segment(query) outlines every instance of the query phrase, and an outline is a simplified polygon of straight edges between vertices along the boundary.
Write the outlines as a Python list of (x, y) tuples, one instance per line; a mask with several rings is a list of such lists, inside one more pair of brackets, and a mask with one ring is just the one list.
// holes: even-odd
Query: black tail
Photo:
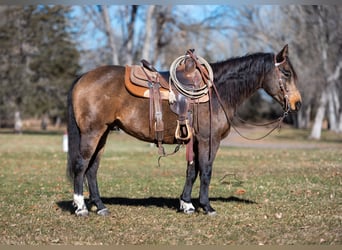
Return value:
[(76, 162), (80, 155), (80, 132), (76, 122), (73, 106), (72, 93), (75, 85), (81, 77), (80, 75), (73, 83), (73, 84), (69, 91), (68, 96), (67, 102), (68, 110), (67, 133), (68, 133), (68, 150), (67, 171), (67, 175), (70, 180), (73, 181), (74, 177), (75, 169)]

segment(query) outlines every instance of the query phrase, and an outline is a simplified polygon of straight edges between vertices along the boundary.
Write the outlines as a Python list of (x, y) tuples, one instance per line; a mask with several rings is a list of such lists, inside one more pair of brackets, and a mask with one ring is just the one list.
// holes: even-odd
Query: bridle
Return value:
[(284, 84), (284, 80), (281, 74), (282, 70), (278, 67), (280, 66), (286, 62), (286, 58), (284, 58), (284, 60), (278, 63), (276, 61), (276, 56), (274, 56), (274, 62), (275, 70), (276, 70), (279, 83), (279, 85), (280, 89), (283, 94), (284, 102), (284, 108), (283, 106), (284, 112), (284, 116), (286, 113), (286, 117), (287, 116), (290, 110), (289, 99), (288, 92), (289, 92), (286, 85)]

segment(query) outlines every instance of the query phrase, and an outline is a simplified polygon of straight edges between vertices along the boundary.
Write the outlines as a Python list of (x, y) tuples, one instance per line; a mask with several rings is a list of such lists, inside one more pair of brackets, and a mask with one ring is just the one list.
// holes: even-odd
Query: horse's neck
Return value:
[(229, 107), (233, 107), (235, 108), (262, 87), (262, 82), (270, 70), (269, 69), (271, 63), (270, 58), (272, 58), (271, 54), (260, 53), (238, 58), (236, 58), (212, 65), (214, 72), (214, 81), (223, 100), (224, 100)]

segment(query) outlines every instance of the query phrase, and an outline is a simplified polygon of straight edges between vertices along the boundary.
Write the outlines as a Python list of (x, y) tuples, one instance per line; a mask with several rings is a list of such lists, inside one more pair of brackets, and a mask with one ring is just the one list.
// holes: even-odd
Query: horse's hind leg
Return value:
[(93, 157), (94, 159), (90, 164), (88, 169), (86, 172), (86, 177), (88, 182), (88, 186), (90, 195), (90, 202), (96, 206), (97, 210), (97, 214), (102, 215), (104, 216), (109, 214), (109, 210), (105, 207), (100, 197), (100, 194), (98, 186), (97, 177), (97, 172), (99, 167), (100, 161), (101, 156), (104, 150), (104, 147), (109, 131), (108, 129), (103, 135), (101, 138), (95, 153)]
[(88, 215), (88, 211), (84, 201), (83, 190), (84, 176), (86, 168), (87, 164), (88, 166), (88, 161), (83, 159), (81, 156), (76, 160), (74, 175), (74, 187), (73, 204), (76, 208), (75, 213), (78, 216), (86, 216)]
[(96, 157), (96, 158), (86, 172), (86, 176), (88, 184), (89, 192), (89, 196), (90, 202), (91, 204), (96, 206), (97, 210), (97, 214), (102, 215), (107, 215), (109, 214), (109, 210), (105, 207), (100, 197), (100, 194), (98, 186), (97, 177), (97, 172), (99, 167), (100, 159), (101, 154), (103, 150), (101, 150)]
[(74, 204), (76, 208), (75, 214), (78, 216), (88, 216), (88, 211), (84, 201), (83, 190), (84, 181), (84, 177), (86, 173), (90, 168), (96, 160), (97, 156), (96, 155), (99, 142), (101, 137), (104, 133), (105, 129), (96, 131), (93, 131), (91, 133), (83, 134), (81, 132), (80, 153), (76, 160), (76, 164), (74, 170)]

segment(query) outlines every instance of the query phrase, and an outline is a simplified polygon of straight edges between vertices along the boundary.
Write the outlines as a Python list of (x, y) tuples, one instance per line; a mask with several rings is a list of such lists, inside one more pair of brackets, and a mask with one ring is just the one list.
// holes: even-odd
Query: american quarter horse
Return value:
[[(101, 200), (97, 180), (97, 173), (108, 134), (115, 128), (119, 128), (135, 138), (148, 142), (155, 142), (155, 138), (149, 128), (149, 100), (131, 95), (124, 86), (125, 66), (102, 66), (88, 72), (77, 78), (72, 86), (68, 96), (68, 126), (69, 146), (67, 171), (73, 182), (74, 188), (73, 203), (75, 207), (75, 214), (79, 216), (88, 215), (88, 210), (84, 200), (83, 191), (83, 185), (86, 177), (89, 190), (89, 201), (97, 207), (97, 214), (106, 215), (110, 213)], [(195, 122), (193, 140), (194, 161), (187, 162), (186, 178), (183, 191), (180, 197), (180, 209), (186, 213), (191, 214), (196, 210), (191, 202), (192, 187), (199, 174), (200, 180), (199, 203), (205, 214), (215, 214), (215, 210), (211, 207), (209, 199), (209, 188), (212, 172), (213, 162), (221, 140), (229, 134), (231, 126), (229, 117), (233, 117), (237, 107), (247, 98), (261, 88), (282, 105), (285, 111), (297, 111), (301, 105), (301, 96), (296, 86), (297, 76), (288, 56), (288, 47), (287, 45), (278, 53), (256, 53), (211, 64), (215, 86), (218, 92), (212, 92), (212, 107), (211, 114), (208, 103), (198, 104), (194, 117)], [(162, 102), (164, 126), (163, 144), (175, 144), (176, 116), (171, 110), (167, 101)], [(207, 157), (210, 149), (211, 157)]]

